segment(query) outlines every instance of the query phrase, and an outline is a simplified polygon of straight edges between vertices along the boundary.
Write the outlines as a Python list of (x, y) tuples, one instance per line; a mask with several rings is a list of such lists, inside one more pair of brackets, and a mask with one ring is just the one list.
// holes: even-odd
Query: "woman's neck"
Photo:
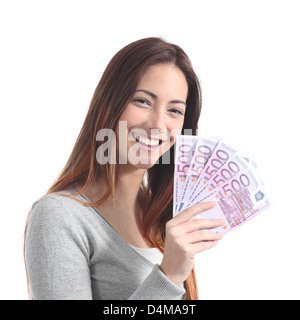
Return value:
[[(126, 168), (121, 166), (120, 170), (118, 170), (118, 182), (114, 200), (111, 198), (106, 201), (97, 207), (98, 211), (127, 242), (138, 247), (147, 247), (141, 234), (140, 234), (138, 218), (141, 213), (141, 208), (138, 195), (139, 195), (140, 187), (145, 173), (144, 169), (129, 170)], [(93, 202), (97, 201), (103, 197), (106, 191), (103, 181), (98, 181), (91, 187), (86, 190), (85, 194), (88, 199)]]
[(138, 196), (145, 172), (145, 169), (138, 169), (128, 170), (128, 166), (120, 166), (120, 170), (118, 172), (118, 182), (117, 189), (115, 195), (116, 203), (120, 203), (121, 207), (125, 205), (129, 208), (135, 208), (138, 201)]
[[(128, 208), (134, 208), (138, 200), (138, 196), (145, 172), (145, 169), (138, 169), (130, 170), (124, 166), (121, 165), (118, 171), (118, 175), (117, 188), (115, 191), (115, 204), (123, 207), (125, 206)], [(98, 179), (100, 180), (95, 182), (85, 191), (85, 194), (89, 200), (95, 202), (102, 198), (106, 194), (107, 189), (102, 179)], [(113, 199), (109, 199), (107, 202), (113, 203)]]

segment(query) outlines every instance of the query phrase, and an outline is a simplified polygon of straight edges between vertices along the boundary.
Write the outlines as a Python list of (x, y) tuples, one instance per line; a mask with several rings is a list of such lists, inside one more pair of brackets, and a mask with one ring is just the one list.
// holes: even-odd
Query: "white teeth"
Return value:
[(147, 138), (143, 136), (139, 136), (134, 134), (133, 135), (137, 141), (138, 140), (141, 143), (147, 145), (154, 146), (158, 146), (159, 144), (159, 140), (150, 140)]

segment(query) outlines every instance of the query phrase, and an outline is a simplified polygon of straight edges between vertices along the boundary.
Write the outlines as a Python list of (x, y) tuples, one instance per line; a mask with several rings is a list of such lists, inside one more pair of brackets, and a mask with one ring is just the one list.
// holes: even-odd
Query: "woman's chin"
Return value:
[(148, 161), (145, 160), (147, 160), (146, 158), (143, 162), (143, 158), (142, 160), (141, 158), (139, 162), (133, 161), (135, 162), (131, 162), (129, 159), (128, 164), (129, 164), (137, 169), (149, 169), (153, 167), (158, 161), (159, 157), (158, 157), (154, 159), (148, 159)]

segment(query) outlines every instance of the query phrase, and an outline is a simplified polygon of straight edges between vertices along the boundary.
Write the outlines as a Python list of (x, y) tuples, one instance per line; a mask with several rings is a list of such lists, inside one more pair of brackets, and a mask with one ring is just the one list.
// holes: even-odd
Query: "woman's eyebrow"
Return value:
[[(143, 92), (147, 94), (153, 98), (157, 100), (158, 99), (157, 95), (147, 90), (143, 89), (138, 89), (134, 91), (137, 92)], [(168, 103), (173, 103), (177, 104), (180, 103), (186, 105), (186, 103), (184, 101), (180, 100), (173, 100)]]

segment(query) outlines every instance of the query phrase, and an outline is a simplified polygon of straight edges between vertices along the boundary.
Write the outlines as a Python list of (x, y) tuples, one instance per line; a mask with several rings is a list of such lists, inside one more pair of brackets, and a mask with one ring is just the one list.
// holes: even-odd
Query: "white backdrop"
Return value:
[(95, 88), (110, 58), (121, 48), (132, 41), (149, 36), (160, 36), (179, 45), (188, 53), (201, 80), (203, 92), (203, 109), (199, 123), (200, 135), (222, 135), (229, 142), (246, 150), (257, 163), (272, 200), (273, 207), (223, 239), (216, 248), (198, 255), (196, 261), (200, 299), (299, 299), (299, 269), (299, 239), (300, 211), (297, 204), (299, 176), (299, 127), (298, 123), (300, 103), (299, 91), (300, 59), (299, 34), (300, 26), (298, 2), (290, 0), (215, 1), (176, 0), (128, 1), (36, 1), (0, 1), (0, 31), (1, 35), (0, 84), (1, 195), (0, 245), (1, 249), (0, 280), (0, 299), (27, 299), (26, 282), (22, 252), (24, 226), (28, 211), (33, 201), (44, 193), (62, 169), (71, 151), (82, 124)]

